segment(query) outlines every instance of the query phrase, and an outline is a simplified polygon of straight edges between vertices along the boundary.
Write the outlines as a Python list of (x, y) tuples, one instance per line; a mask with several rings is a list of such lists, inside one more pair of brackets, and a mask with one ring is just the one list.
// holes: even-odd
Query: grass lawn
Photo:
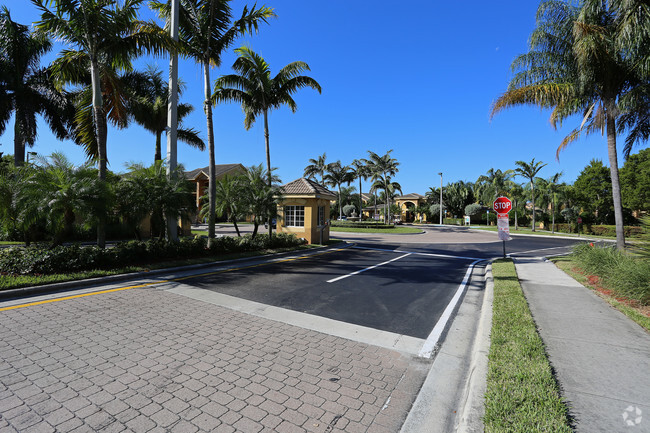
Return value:
[(25, 287), (48, 284), (52, 283), (77, 280), (135, 272), (138, 272), (196, 264), (209, 263), (227, 260), (259, 256), (282, 252), (311, 249), (319, 245), (302, 245), (296, 248), (286, 248), (234, 254), (213, 257), (209, 257), (193, 259), (169, 261), (154, 263), (147, 266), (128, 267), (110, 270), (97, 270), (63, 274), (41, 275), (4, 275), (0, 274), (0, 290), (4, 290)]
[(422, 233), (422, 229), (411, 227), (398, 227), (385, 229), (367, 228), (343, 227), (331, 227), (330, 230), (332, 232), (341, 232), (364, 233), (372, 233), (395, 234), (420, 233)]
[(566, 405), (562, 400), (557, 382), (554, 376), (546, 354), (544, 345), (538, 333), (517, 277), (514, 265), (511, 260), (498, 260), (493, 263), (492, 268), (494, 283), (493, 319), (488, 367), (487, 388), (485, 396), (485, 414), (484, 418), (485, 432), (572, 432)]
[(0, 241), (0, 245), (24, 245), (24, 243), (23, 242), (5, 241)]
[[(519, 227), (519, 229), (515, 231), (514, 226), (510, 226), (510, 234), (529, 234), (536, 235), (559, 236), (566, 236), (575, 237), (576, 239), (583, 238), (615, 239), (615, 237), (602, 236), (582, 234), (579, 236), (575, 233), (553, 232), (541, 229), (537, 229), (534, 233), (531, 229)], [(469, 228), (487, 231), (497, 232), (497, 226), (472, 226)]]
[(558, 267), (564, 271), (584, 286), (593, 290), (602, 298), (645, 329), (650, 331), (650, 307), (644, 307), (632, 302), (614, 296), (606, 283), (599, 279), (590, 278), (578, 265), (570, 256), (562, 256), (560, 257), (553, 257), (549, 259)]

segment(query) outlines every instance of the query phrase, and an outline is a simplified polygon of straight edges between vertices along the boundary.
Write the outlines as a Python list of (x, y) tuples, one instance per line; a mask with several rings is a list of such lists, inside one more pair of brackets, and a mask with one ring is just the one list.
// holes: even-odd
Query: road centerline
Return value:
[(390, 263), (408, 256), (413, 253), (408, 253), (403, 255), (381, 263), (360, 270), (344, 275), (325, 281), (328, 283), (331, 283), (350, 277), (376, 268)]

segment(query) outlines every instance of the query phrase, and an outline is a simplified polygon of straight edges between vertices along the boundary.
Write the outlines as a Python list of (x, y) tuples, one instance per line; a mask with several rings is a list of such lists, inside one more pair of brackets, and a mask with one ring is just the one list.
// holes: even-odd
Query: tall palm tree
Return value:
[(550, 121), (554, 127), (576, 113), (583, 117), (581, 124), (562, 140), (558, 148), (558, 153), (583, 134), (599, 132), (606, 136), (616, 225), (617, 248), (624, 249), (623, 219), (617, 155), (617, 134), (627, 128), (641, 127), (641, 133), (632, 134), (632, 141), (646, 140), (650, 131), (647, 123), (643, 134), (643, 118), (647, 120), (648, 80), (650, 74), (647, 38), (650, 21), (646, 2), (617, 0), (609, 2), (586, 0), (577, 5), (553, 0), (541, 2), (537, 14), (537, 26), (530, 37), (530, 51), (517, 57), (511, 64), (515, 74), (506, 91), (493, 104), (492, 115), (506, 108), (517, 105), (534, 105), (552, 109)]
[[(137, 13), (140, 6), (146, 0), (130, 0), (123, 3), (116, 0), (31, 0), (41, 12), (41, 20), (35, 24), (39, 30), (60, 40), (69, 46), (53, 64), (53, 71), (61, 81), (77, 84), (87, 84), (87, 73), (90, 75), (91, 102), (95, 137), (94, 143), (86, 142), (87, 147), (96, 146), (96, 159), (98, 163), (98, 176), (101, 182), (105, 182), (107, 171), (107, 113), (104, 106), (103, 95), (107, 90), (107, 80), (114, 76), (116, 71), (131, 71), (131, 60), (140, 55), (150, 53), (161, 54), (173, 44), (168, 35), (153, 22), (144, 22), (137, 19)], [(97, 245), (103, 248), (105, 244), (105, 218), (100, 218), (98, 225)], [(49, 9), (49, 4), (53, 4), (54, 10)], [(113, 93), (113, 97), (118, 97), (119, 93)]]
[[(215, 157), (214, 129), (212, 114), (212, 91), (210, 75), (210, 67), (221, 67), (222, 56), (238, 38), (248, 33), (257, 33), (260, 22), (268, 23), (268, 19), (276, 16), (271, 8), (264, 6), (257, 9), (245, 6), (240, 17), (235, 20), (230, 4), (232, 0), (180, 0), (179, 21), (180, 53), (191, 58), (203, 68), (204, 93), (204, 111), (206, 116), (209, 159), (209, 183), (208, 187), (209, 203), (208, 232), (208, 244), (215, 238), (215, 200), (216, 180), (214, 168), (216, 162)], [(171, 15), (171, 7), (169, 1), (153, 1), (149, 4), (163, 18), (168, 22)]]
[[(136, 122), (155, 135), (155, 149), (154, 162), (162, 159), (161, 134), (167, 130), (167, 122), (169, 95), (168, 82), (163, 79), (162, 72), (152, 65), (143, 72), (128, 73), (124, 80), (129, 83), (133, 94), (128, 104), (129, 113)], [(194, 110), (193, 105), (180, 102), (177, 106), (177, 117), (178, 121), (177, 138), (182, 141), (200, 150), (205, 150), (205, 144), (194, 128), (182, 128), (182, 120)], [(181, 82), (177, 90), (180, 97), (185, 87)]]
[[(246, 209), (245, 194), (246, 180), (245, 176), (226, 176), (217, 181), (216, 194), (216, 212), (220, 215), (226, 215), (228, 220), (232, 222), (238, 236), (241, 236), (237, 221), (246, 216)], [(203, 206), (199, 215), (199, 219), (202, 220), (207, 216), (208, 206)], [(204, 203), (210, 199), (207, 194), (201, 197), (201, 201)]]
[(513, 170), (507, 170), (503, 171), (499, 169), (490, 168), (485, 175), (480, 176), (477, 180), (477, 183), (484, 185), (482, 198), (486, 204), (491, 204), (490, 202), (500, 196), (506, 194), (507, 190), (508, 182), (514, 175)]
[[(371, 172), (372, 181), (381, 180), (385, 192), (388, 200), (389, 197), (388, 191), (391, 177), (395, 176), (398, 171), (399, 162), (394, 157), (393, 159), (390, 155), (393, 150), (391, 148), (385, 155), (381, 156), (372, 151), (368, 151), (369, 155), (369, 160), (368, 160)], [(388, 201), (385, 204), (385, 214), (390, 222), (390, 210)]]
[(513, 171), (518, 175), (524, 177), (529, 180), (531, 189), (532, 217), (532, 231), (535, 231), (535, 178), (541, 169), (547, 165), (539, 161), (535, 162), (535, 158), (534, 157), (530, 163), (523, 161), (516, 161), (515, 163), (518, 167)]
[(512, 201), (512, 208), (514, 215), (515, 230), (518, 230), (518, 216), (519, 206), (526, 201), (523, 187), (519, 184), (511, 180), (508, 183), (508, 191), (509, 197)]
[(343, 214), (342, 211), (342, 202), (341, 185), (345, 183), (350, 184), (354, 180), (354, 176), (351, 170), (350, 166), (343, 166), (339, 160), (328, 165), (327, 172), (324, 177), (324, 181), (328, 184), (338, 189), (339, 200), (339, 219), (341, 219)]
[(24, 164), (26, 145), (33, 146), (37, 135), (37, 114), (42, 114), (51, 130), (58, 139), (66, 139), (68, 135), (72, 111), (65, 94), (55, 88), (49, 72), (40, 66), (40, 58), (52, 49), (52, 42), (46, 35), (30, 32), (28, 27), (12, 21), (9, 10), (4, 5), (0, 11), (0, 72), (0, 90), (2, 102), (0, 104), (0, 135), (4, 132), (11, 115), (15, 114), (14, 135), (14, 161), (17, 166)]
[[(275, 77), (271, 77), (270, 67), (263, 57), (245, 46), (234, 50), (239, 55), (233, 66), (236, 73), (220, 77), (215, 84), (213, 98), (213, 103), (227, 102), (231, 101), (240, 103), (245, 114), (244, 125), (249, 130), (259, 115), (263, 115), (268, 181), (268, 186), (272, 185), (270, 155), (268, 117), (269, 111), (287, 105), (294, 113), (297, 109), (297, 105), (292, 96), (298, 90), (305, 87), (310, 87), (321, 93), (321, 87), (316, 80), (300, 73), (311, 70), (306, 63), (299, 61), (293, 62), (283, 67)], [(272, 235), (272, 225), (269, 223), (269, 235)]]
[(326, 162), (326, 153), (324, 153), (316, 159), (310, 158), (308, 163), (310, 164), (305, 167), (303, 176), (307, 178), (315, 178), (316, 175), (320, 175), (320, 184), (324, 186), (325, 184), (324, 180), (324, 176), (328, 166)]
[(361, 218), (363, 214), (363, 203), (362, 184), (362, 180), (367, 180), (370, 174), (369, 167), (368, 169), (367, 161), (363, 159), (356, 159), (351, 162), (353, 176), (359, 180), (359, 214)]

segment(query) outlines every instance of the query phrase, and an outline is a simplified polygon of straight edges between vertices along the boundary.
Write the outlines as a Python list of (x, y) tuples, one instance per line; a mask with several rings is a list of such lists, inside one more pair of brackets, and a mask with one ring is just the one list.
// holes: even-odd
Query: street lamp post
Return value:
[(442, 199), (443, 193), (443, 173), (439, 171), (440, 179), (440, 219), (439, 224), (442, 225), (443, 223), (443, 197)]

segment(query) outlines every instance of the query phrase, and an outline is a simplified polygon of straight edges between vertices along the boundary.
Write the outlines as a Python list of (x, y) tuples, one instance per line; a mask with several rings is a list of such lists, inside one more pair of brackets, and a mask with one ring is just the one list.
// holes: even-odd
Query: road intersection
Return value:
[[(335, 234), (350, 243), (343, 247), (216, 265), (212, 268), (156, 274), (131, 282), (79, 289), (72, 292), (5, 301), (0, 306), (0, 432), (27, 431), (190, 431), (398, 432), (419, 390), (432, 360), (417, 355), (434, 353), (454, 312), (469, 286), (479, 303), (482, 295), (484, 264), (502, 252), (496, 234), (444, 228), (427, 228), (422, 235), (379, 235)], [(512, 255), (529, 256), (566, 252), (576, 240), (522, 237), (507, 244)]]

